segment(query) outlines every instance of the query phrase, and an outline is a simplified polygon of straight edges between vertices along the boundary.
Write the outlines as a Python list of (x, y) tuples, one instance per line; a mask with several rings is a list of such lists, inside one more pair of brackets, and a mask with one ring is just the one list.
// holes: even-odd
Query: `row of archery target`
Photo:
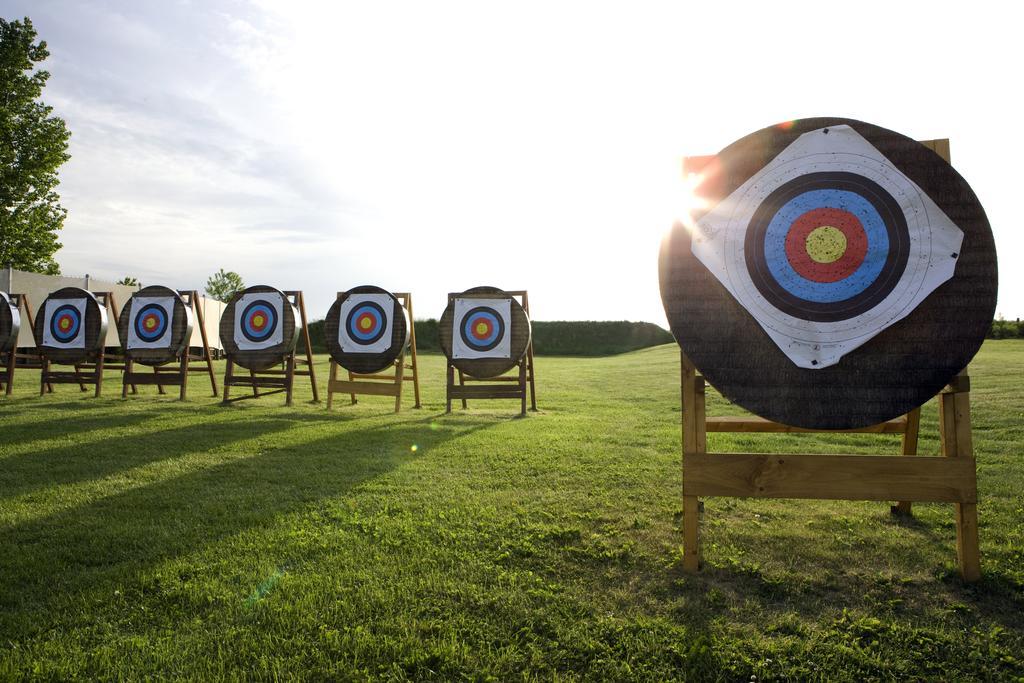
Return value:
[[(530, 343), (531, 329), (528, 314), (514, 296), (494, 287), (480, 287), (452, 296), (441, 320), (439, 334), (442, 350), (455, 366), (474, 377), (494, 377), (508, 371), (522, 359)], [(340, 294), (325, 316), (326, 347), (334, 360), (345, 369), (360, 373), (375, 373), (389, 367), (409, 344), (411, 322), (408, 311), (395, 294), (376, 286), (361, 286)], [(302, 330), (302, 318), (289, 294), (268, 286), (253, 286), (237, 293), (227, 304), (219, 325), (221, 343), (228, 357), (243, 368), (259, 371), (276, 365), (294, 351)], [(149, 286), (135, 293), (121, 311), (117, 322), (123, 353), (133, 361), (156, 367), (179, 359), (190, 343), (194, 324), (192, 310), (177, 291), (161, 286)], [(92, 293), (78, 288), (65, 288), (52, 293), (39, 308), (33, 330), (39, 353), (53, 362), (67, 364), (87, 362), (104, 346), (107, 334), (107, 312)], [(0, 293), (0, 353), (15, 347), (21, 322), (18, 309), (7, 295)]]

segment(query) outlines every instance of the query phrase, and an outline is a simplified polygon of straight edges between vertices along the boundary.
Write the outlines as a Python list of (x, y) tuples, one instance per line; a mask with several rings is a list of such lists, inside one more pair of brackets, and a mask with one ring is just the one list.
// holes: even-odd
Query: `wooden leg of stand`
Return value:
[[(355, 405), (357, 402), (356, 396), (353, 392), (352, 394), (350, 394), (351, 405)], [(353, 373), (350, 371), (348, 371), (348, 378), (349, 382), (354, 381)]]
[(103, 379), (104, 365), (104, 352), (101, 348), (97, 361), (95, 371), (95, 378), (96, 384), (94, 397), (98, 398), (101, 396)]
[(9, 353), (9, 358), (6, 370), (6, 380), (5, 393), (8, 397), (12, 394), (15, 368), (16, 364), (16, 353), (13, 348)]
[[(460, 387), (465, 387), (465, 380), (463, 372), (459, 369), (458, 374)], [(463, 409), (467, 409), (467, 401), (465, 397), (461, 399)]]
[[(696, 377), (696, 369), (684, 354), (681, 354), (682, 440), (684, 458), (686, 453), (703, 453), (707, 452), (704, 385), (704, 379)], [(687, 572), (695, 572), (699, 570), (701, 559), (699, 531), (699, 517), (700, 505), (697, 495), (683, 495), (683, 502), (683, 569)], [(686, 475), (685, 469), (683, 475), (684, 479)]]
[(259, 397), (259, 388), (257, 387), (255, 382), (256, 378), (254, 370), (249, 370), (250, 377), (253, 381), (252, 389), (254, 397)]
[[(960, 457), (973, 458), (973, 446), (971, 433), (969, 392), (965, 390), (946, 389), (939, 396), (940, 420), (940, 434), (943, 455), (947, 457)], [(961, 577), (968, 582), (977, 581), (981, 575), (977, 512), (976, 503), (956, 503), (955, 518), (957, 534), (957, 551)], [(960, 380), (960, 375), (954, 381)]]
[(179, 400), (182, 401), (186, 400), (187, 392), (187, 385), (189, 373), (189, 364), (190, 358), (187, 346), (182, 357), (180, 372), (181, 373), (180, 382)]
[(155, 375), (158, 379), (157, 383), (158, 391), (158, 395), (165, 395), (166, 392), (163, 386), (159, 381), (159, 371), (155, 366), (153, 369)]
[(520, 416), (525, 417), (527, 413), (527, 363), (524, 361), (519, 364), (519, 386), (521, 393), (521, 411)]
[(529, 388), (530, 392), (531, 408), (532, 411), (537, 411), (537, 406), (535, 392), (535, 362), (532, 341), (527, 351)]
[(229, 356), (226, 363), (225, 375), (223, 383), (223, 393), (222, 404), (227, 404), (229, 401), (230, 388), (233, 377), (233, 361)]
[[(917, 455), (920, 421), (920, 406), (907, 413), (905, 417), (906, 423), (904, 432), (902, 436), (901, 449), (901, 455)], [(891, 507), (891, 514), (902, 516), (912, 516), (912, 503), (909, 501), (900, 501)]]
[(453, 366), (449, 364), (447, 368), (446, 393), (446, 414), (450, 414), (452, 409), (452, 393), (454, 386), (454, 370)]
[(397, 360), (396, 375), (395, 379), (397, 392), (395, 399), (395, 413), (399, 413), (401, 408), (401, 398), (404, 379), (404, 352), (399, 355)]
[(122, 392), (121, 399), (127, 399), (129, 384), (129, 379), (133, 371), (133, 362), (129, 357), (125, 362), (125, 367), (122, 379)]
[(333, 385), (337, 380), (337, 370), (338, 366), (336, 361), (332, 359), (330, 362), (329, 381), (327, 391), (326, 409), (330, 410), (332, 406), (334, 390), (333, 389)]
[(294, 354), (293, 354), (288, 357), (286, 365), (286, 406), (291, 407), (293, 404), (293, 398), (295, 371), (295, 366), (296, 364)]
[[(44, 359), (42, 363), (41, 373), (40, 378), (41, 382), (40, 387), (40, 397), (45, 396), (47, 388), (47, 379), (49, 372), (49, 368), (50, 364), (48, 360)], [(50, 387), (51, 393), (52, 391), (52, 387)]]

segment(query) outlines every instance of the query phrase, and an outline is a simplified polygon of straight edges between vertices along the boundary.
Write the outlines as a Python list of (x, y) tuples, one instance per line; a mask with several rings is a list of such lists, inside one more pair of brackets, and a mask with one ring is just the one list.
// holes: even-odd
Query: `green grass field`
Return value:
[[(918, 504), (912, 522), (892, 518), (885, 503), (707, 499), (703, 527), (705, 569), (696, 576), (681, 572), (680, 421), (677, 350), (673, 345), (599, 359), (538, 358), (539, 414), (513, 420), (519, 403), (490, 401), (444, 416), (443, 358), (422, 356), (424, 408), (391, 414), (391, 399), (366, 397), (353, 407), (340, 400), (332, 412), (311, 403), (307, 384), (289, 410), (280, 395), (220, 408), (197, 373), (185, 404), (142, 387), (142, 395), (122, 402), (116, 374), (99, 401), (67, 384), (39, 399), (36, 372), (19, 371), (14, 398), (0, 401), (0, 679), (254, 678), (471, 680), (864, 679), (1024, 680), (1024, 393), (1024, 340), (989, 341), (972, 367), (974, 440), (978, 462), (983, 581), (967, 586), (957, 577), (952, 505)], [(896, 436), (710, 435), (711, 449), (897, 453)], [(935, 402), (924, 408), (921, 453), (938, 453)], [(738, 413), (709, 390), (710, 414)]]

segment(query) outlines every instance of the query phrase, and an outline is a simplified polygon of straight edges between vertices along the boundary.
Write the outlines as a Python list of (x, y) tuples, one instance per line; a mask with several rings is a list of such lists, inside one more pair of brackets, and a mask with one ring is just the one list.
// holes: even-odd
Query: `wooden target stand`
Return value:
[[(305, 348), (305, 358), (298, 357), (293, 348), (283, 359), (283, 369), (270, 369), (248, 370), (248, 375), (235, 374), (235, 362), (232, 355), (228, 353), (224, 381), (222, 405), (238, 401), (281, 393), (286, 393), (286, 406), (293, 405), (293, 391), (296, 377), (310, 377), (314, 403), (319, 401), (312, 350), (309, 334), (307, 317), (302, 290), (283, 291), (286, 301), (298, 310), (302, 327), (301, 337)], [(230, 398), (230, 389), (234, 386), (251, 388), (252, 394)], [(226, 308), (223, 316), (228, 316), (229, 312)], [(300, 364), (306, 369), (297, 369)], [(261, 388), (270, 390), (261, 392)]]
[[(125, 370), (127, 360), (122, 353), (106, 353), (105, 345), (100, 345), (94, 360), (74, 363), (74, 371), (52, 370), (53, 361), (43, 356), (40, 380), (40, 396), (52, 390), (52, 384), (78, 384), (82, 392), (87, 391), (87, 385), (95, 386), (94, 394), (97, 398), (101, 396), (105, 370)], [(113, 292), (92, 292), (100, 306), (107, 310), (108, 330), (112, 320), (116, 324), (118, 310)], [(137, 393), (137, 387), (132, 385), (132, 394)]]
[[(24, 369), (41, 369), (44, 362), (42, 356), (36, 352), (18, 352), (17, 342), (7, 351), (3, 363), (3, 371), (0, 377), (0, 385), (3, 389), (6, 397), (12, 395), (15, 370), (19, 366)], [(27, 295), (22, 293), (13, 293), (9, 295), (11, 300), (18, 308), (23, 324), (27, 324), (30, 331), (34, 329), (34, 315)], [(54, 392), (51, 384), (46, 384), (46, 390), (50, 393)]]
[[(900, 418), (863, 428), (839, 430), (797, 428), (757, 417), (706, 417), (705, 380), (681, 350), (684, 572), (698, 572), (701, 562), (699, 522), (701, 497), (715, 496), (763, 498), (900, 501), (891, 507), (892, 514), (911, 515), (913, 501), (954, 503), (959, 572), (964, 580), (972, 583), (981, 577), (977, 511), (976, 463), (973, 451), (970, 412), (970, 381), (966, 367), (938, 394), (941, 456), (906, 458), (917, 453), (921, 408), (915, 408)], [(812, 432), (898, 434), (902, 435), (902, 455), (842, 455), (755, 453), (708, 453), (707, 441), (707, 433), (789, 433)], [(934, 140), (921, 142), (949, 162), (949, 140)], [(700, 169), (711, 157), (690, 157), (683, 166)]]
[[(409, 347), (410, 363), (406, 363), (404, 349), (394, 361), (391, 369), (386, 369), (376, 373), (358, 373), (348, 370), (348, 380), (338, 380), (339, 363), (332, 358), (329, 375), (326, 407), (329, 411), (332, 406), (334, 393), (349, 394), (352, 406), (357, 403), (357, 395), (393, 396), (395, 400), (395, 413), (400, 412), (402, 391), (405, 382), (413, 382), (415, 402), (413, 408), (421, 408), (416, 339), (411, 293), (403, 292), (396, 292), (392, 295), (397, 298), (407, 313), (409, 322)], [(347, 292), (338, 292), (337, 297), (342, 298)], [(411, 370), (411, 375), (405, 375), (405, 370)]]
[[(527, 393), (529, 393), (531, 411), (536, 411), (534, 351), (531, 336), (525, 355), (515, 364), (516, 374), (507, 374), (486, 378), (479, 378), (466, 374), (449, 360), (447, 364), (447, 389), (446, 414), (451, 412), (453, 400), (460, 400), (463, 409), (468, 408), (467, 399), (521, 399), (521, 416), (527, 415)], [(529, 304), (528, 293), (525, 289), (503, 292), (508, 295), (519, 298), (521, 306), (529, 319)], [(455, 299), (465, 293), (448, 293), (448, 307), (452, 306)], [(467, 382), (475, 383), (467, 386)], [(456, 384), (456, 374), (459, 380)]]
[[(189, 373), (198, 372), (207, 372), (210, 378), (213, 398), (219, 395), (213, 363), (212, 353), (209, 345), (203, 310), (199, 303), (199, 295), (197, 290), (177, 290), (178, 295), (184, 300), (185, 306), (191, 308), (196, 322), (200, 330), (203, 346), (200, 353), (194, 354), (187, 343), (176, 368), (171, 365), (152, 366), (152, 374), (139, 372), (134, 369), (136, 362), (130, 357), (126, 357), (123, 377), (122, 398), (127, 398), (130, 385), (133, 389), (132, 393), (137, 394), (136, 385), (156, 385), (159, 394), (165, 395), (165, 386), (179, 386), (179, 400), (186, 400)], [(191, 365), (192, 362), (200, 362), (205, 365)]]

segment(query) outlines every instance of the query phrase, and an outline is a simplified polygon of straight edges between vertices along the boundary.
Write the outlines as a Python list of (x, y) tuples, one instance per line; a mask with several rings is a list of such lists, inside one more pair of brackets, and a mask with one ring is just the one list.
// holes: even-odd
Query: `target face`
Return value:
[(392, 347), (392, 333), (394, 306), (394, 298), (388, 293), (354, 293), (349, 295), (341, 305), (340, 316), (341, 323), (338, 330), (338, 340), (342, 351), (346, 353), (384, 353)]
[(171, 332), (175, 307), (175, 299), (171, 297), (145, 297), (133, 296), (131, 303), (131, 316), (129, 320), (129, 331), (126, 347), (130, 349), (153, 348), (166, 348), (170, 346), (172, 339)]
[(791, 361), (802, 368), (819, 369), (838, 363), (841, 357), (911, 313), (934, 289), (953, 276), (964, 234), (920, 188), (889, 161), (885, 156), (849, 126), (839, 125), (806, 132), (697, 222), (691, 251), (758, 322)]
[(84, 326), (86, 306), (86, 299), (50, 299), (46, 300), (43, 345), (51, 348), (84, 349), (85, 343)]
[(511, 305), (509, 299), (471, 299), (455, 298), (453, 324), (453, 358), (511, 358), (510, 335)]
[(254, 293), (241, 295), (235, 305), (235, 322), (234, 339), (240, 350), (260, 350), (282, 343), (283, 339), (282, 319), (283, 301), (280, 295), (273, 293)]

